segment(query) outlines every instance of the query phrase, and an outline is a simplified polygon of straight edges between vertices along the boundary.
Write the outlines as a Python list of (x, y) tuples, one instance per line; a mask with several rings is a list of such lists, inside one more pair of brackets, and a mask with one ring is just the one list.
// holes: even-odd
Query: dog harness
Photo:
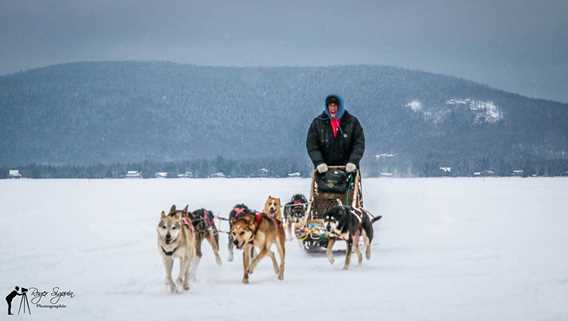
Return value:
[(179, 245), (171, 251), (167, 251), (162, 247), (160, 246), (164, 254), (164, 255), (169, 256), (171, 256), (178, 250), (179, 246)]
[(262, 213), (260, 212), (256, 212), (255, 215), (255, 224), (259, 225), (262, 220)]
[(236, 207), (232, 210), (235, 212), (235, 219), (239, 218), (243, 213), (245, 210), (245, 208), (240, 207)]
[(214, 224), (212, 218), (213, 216), (210, 211), (206, 210), (205, 210), (203, 215), (204, 219), (205, 222), (207, 227), (209, 227), (213, 225)]
[(193, 232), (193, 225), (191, 221), (187, 216), (183, 216), (182, 219), (182, 224), (187, 226), (189, 230)]
[[(250, 242), (251, 243), (253, 242), (254, 238), (259, 230), (260, 224), (263, 218), (262, 212), (257, 212), (259, 211), (255, 212), (255, 229), (253, 232), (253, 236)], [(275, 222), (276, 225), (280, 225), (282, 224), (280, 220), (269, 215), (266, 216), (266, 217), (274, 222)]]
[(359, 209), (353, 208), (350, 212), (356, 217), (360, 224), (361, 222), (362, 224), (362, 214)]

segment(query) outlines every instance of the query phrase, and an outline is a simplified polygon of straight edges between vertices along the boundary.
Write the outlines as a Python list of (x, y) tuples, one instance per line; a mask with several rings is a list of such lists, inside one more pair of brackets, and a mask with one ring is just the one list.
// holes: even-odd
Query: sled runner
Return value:
[(339, 201), (345, 205), (350, 205), (358, 208), (363, 206), (361, 179), (359, 170), (353, 173), (349, 173), (345, 172), (345, 166), (329, 166), (329, 171), (321, 175), (315, 170), (312, 176), (310, 195), (308, 202), (307, 214), (302, 222), (296, 226), (295, 233), (296, 237), (301, 241), (302, 245), (306, 251), (316, 250), (327, 246), (329, 235), (323, 223), (323, 215), (330, 209), (338, 205)]

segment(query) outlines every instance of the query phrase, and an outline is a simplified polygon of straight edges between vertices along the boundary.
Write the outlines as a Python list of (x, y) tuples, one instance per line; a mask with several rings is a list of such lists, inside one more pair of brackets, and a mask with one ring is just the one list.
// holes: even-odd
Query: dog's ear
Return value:
[(186, 204), (185, 208), (183, 210), (187, 215), (188, 212), (188, 204)]
[(167, 217), (166, 216), (166, 215), (165, 211), (162, 210), (161, 213), (161, 218)]
[(176, 212), (176, 208), (175, 204), (171, 206), (169, 214), (174, 214)]
[(336, 200), (338, 204), (338, 206), (343, 206), (343, 205), (342, 201), (338, 198)]

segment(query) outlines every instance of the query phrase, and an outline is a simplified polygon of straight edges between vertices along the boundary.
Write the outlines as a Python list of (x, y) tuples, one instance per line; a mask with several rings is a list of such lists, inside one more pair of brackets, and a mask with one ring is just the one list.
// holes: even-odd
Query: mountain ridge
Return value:
[[(367, 162), (376, 154), (391, 153), (399, 154), (401, 163), (434, 158), (448, 163), (484, 156), (506, 159), (521, 157), (541, 157), (545, 159), (563, 157), (568, 149), (568, 104), (547, 100), (526, 97), (460, 78), (390, 66), (356, 65), (321, 67), (284, 66), (256, 67), (204, 66), (163, 62), (81, 62), (53, 65), (7, 75), (0, 76), (0, 132), (5, 139), (0, 144), (0, 165), (18, 165), (26, 163), (83, 164), (153, 160), (170, 161), (221, 156), (232, 158), (250, 158), (254, 155), (306, 159), (304, 138), (309, 122), (323, 110), (323, 97), (332, 92), (346, 97), (347, 108), (362, 121), (367, 137)], [(503, 115), (493, 123), (486, 122), (492, 115)]]

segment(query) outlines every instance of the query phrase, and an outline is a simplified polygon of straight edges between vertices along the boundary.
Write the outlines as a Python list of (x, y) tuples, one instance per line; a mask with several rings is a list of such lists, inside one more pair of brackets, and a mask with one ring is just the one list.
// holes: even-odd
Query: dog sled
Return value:
[(321, 175), (315, 170), (312, 176), (310, 192), (306, 214), (303, 221), (296, 225), (295, 234), (298, 239), (306, 251), (311, 251), (327, 247), (328, 240), (330, 235), (326, 230), (323, 219), (326, 212), (339, 204), (350, 205), (357, 208), (363, 207), (362, 189), (360, 171), (358, 170), (352, 173), (347, 173), (344, 166), (329, 166), (329, 171)]

